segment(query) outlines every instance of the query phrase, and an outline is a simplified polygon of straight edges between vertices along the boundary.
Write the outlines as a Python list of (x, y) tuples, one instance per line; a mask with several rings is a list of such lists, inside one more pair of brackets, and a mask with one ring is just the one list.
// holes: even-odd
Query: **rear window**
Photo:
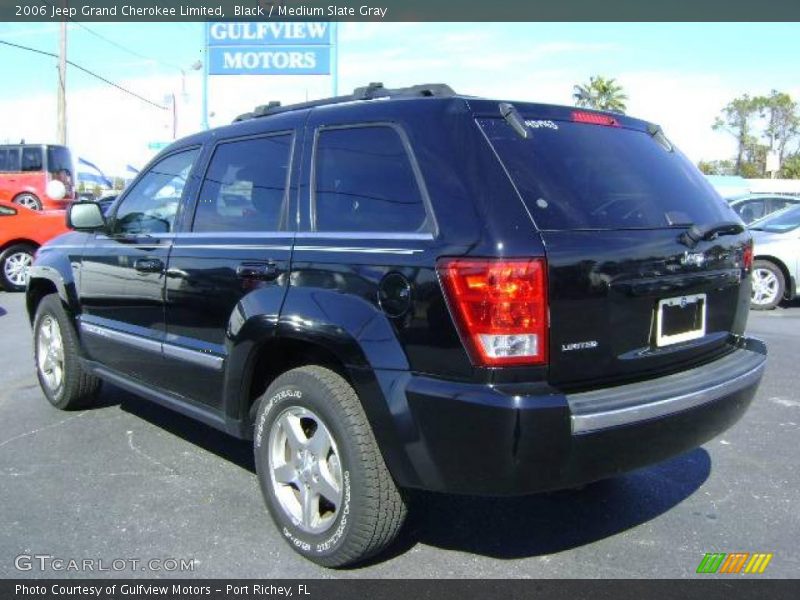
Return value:
[(68, 148), (61, 146), (50, 146), (47, 148), (48, 162), (48, 172), (53, 175), (59, 175), (72, 177), (73, 170), (72, 157)]
[(654, 139), (649, 133), (630, 129), (560, 121), (536, 121), (529, 137), (523, 140), (503, 119), (482, 119), (478, 122), (511, 176), (538, 228), (543, 230), (655, 228), (715, 223), (730, 218), (732, 213), (699, 171), (678, 150), (671, 150)]

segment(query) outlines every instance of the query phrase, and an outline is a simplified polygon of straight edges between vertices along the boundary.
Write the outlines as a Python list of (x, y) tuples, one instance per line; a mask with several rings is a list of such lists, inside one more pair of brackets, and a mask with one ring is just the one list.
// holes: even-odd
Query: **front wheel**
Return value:
[(79, 341), (75, 330), (59, 298), (55, 293), (43, 298), (38, 306), (34, 322), (34, 353), (37, 375), (43, 392), (52, 405), (63, 410), (73, 410), (86, 407), (93, 402), (100, 387), (100, 380), (84, 370), (79, 360)]
[(756, 260), (753, 266), (752, 277), (751, 308), (758, 310), (768, 310), (773, 309), (779, 304), (783, 297), (785, 290), (785, 279), (783, 273), (779, 267), (770, 261), (762, 260)]
[(14, 292), (24, 291), (27, 284), (29, 269), (33, 263), (35, 252), (35, 247), (28, 244), (14, 244), (0, 254), (0, 282), (7, 291)]
[(352, 565), (380, 552), (396, 538), (406, 516), (406, 505), (385, 464), (363, 409), (353, 388), (337, 373), (319, 366), (306, 366), (289, 371), (278, 377), (259, 400), (254, 439), (255, 462), (262, 491), (270, 513), (282, 536), (296, 552), (323, 566), (340, 567)]

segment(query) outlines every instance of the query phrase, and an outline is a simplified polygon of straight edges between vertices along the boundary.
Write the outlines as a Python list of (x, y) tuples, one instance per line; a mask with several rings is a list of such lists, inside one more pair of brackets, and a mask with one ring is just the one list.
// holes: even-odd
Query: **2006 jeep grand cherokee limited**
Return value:
[(283, 537), (301, 554), (325, 566), (344, 566), (373, 555), (392, 542), (405, 518), (404, 487), (472, 494), (509, 495), (572, 487), (647, 465), (696, 447), (731, 426), (748, 408), (765, 367), (765, 346), (743, 336), (748, 310), (753, 246), (741, 223), (658, 127), (626, 116), (537, 104), (503, 102), (457, 95), (441, 84), (390, 91), (374, 83), (350, 96), (286, 107), (269, 104), (227, 126), (179, 140), (156, 157), (103, 217), (96, 204), (73, 205), (68, 219), (74, 230), (41, 249), (31, 271), (26, 301), (34, 328), (37, 374), (49, 402), (65, 410), (87, 405), (103, 379), (240, 438), (253, 438), (258, 477), (267, 506)]

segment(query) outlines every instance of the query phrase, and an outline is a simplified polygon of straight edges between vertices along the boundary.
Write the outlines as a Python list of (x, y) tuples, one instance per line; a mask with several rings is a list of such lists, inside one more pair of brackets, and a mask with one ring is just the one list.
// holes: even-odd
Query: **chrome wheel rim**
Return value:
[(774, 273), (768, 269), (762, 268), (758, 268), (753, 270), (751, 300), (754, 304), (761, 305), (766, 305), (775, 301), (777, 297), (779, 289), (779, 284), (778, 279)]
[(15, 286), (25, 286), (27, 283), (29, 269), (33, 262), (33, 258), (28, 252), (17, 252), (7, 257), (3, 266), (4, 274), (7, 280)]
[(304, 407), (293, 406), (284, 410), (271, 425), (268, 444), (270, 476), (274, 495), (281, 509), (294, 525), (306, 532), (318, 534), (327, 531), (336, 521), (342, 501), (342, 469), (340, 457), (336, 443), (328, 428), (318, 415)]
[(39, 210), (39, 204), (36, 198), (30, 194), (26, 194), (19, 197), (15, 200), (15, 203), (21, 206), (34, 210)]
[(40, 376), (50, 391), (55, 392), (62, 386), (64, 374), (64, 355), (63, 340), (58, 322), (52, 317), (48, 315), (42, 319), (37, 336), (37, 364)]

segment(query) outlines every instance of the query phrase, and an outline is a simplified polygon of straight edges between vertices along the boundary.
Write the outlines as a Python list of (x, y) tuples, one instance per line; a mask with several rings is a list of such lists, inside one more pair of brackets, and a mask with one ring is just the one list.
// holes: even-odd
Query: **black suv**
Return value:
[(26, 304), (34, 327), (37, 374), (48, 400), (61, 409), (87, 405), (103, 379), (237, 437), (254, 439), (255, 461), (266, 504), (281, 533), (295, 550), (326, 567), (348, 565), (378, 552), (394, 539), (406, 515), (403, 489), (509, 496), (572, 487), (653, 463), (696, 447), (731, 426), (745, 412), (761, 379), (767, 357), (764, 344), (744, 336), (750, 297), (751, 241), (735, 214), (657, 126), (630, 117), (556, 106), (461, 97), (442, 84), (390, 90), (374, 83), (345, 97), (286, 107), (270, 104), (238, 118), (236, 123), (175, 142), (151, 162), (104, 216), (93, 202), (71, 206), (70, 232), (42, 248), (30, 273)]

